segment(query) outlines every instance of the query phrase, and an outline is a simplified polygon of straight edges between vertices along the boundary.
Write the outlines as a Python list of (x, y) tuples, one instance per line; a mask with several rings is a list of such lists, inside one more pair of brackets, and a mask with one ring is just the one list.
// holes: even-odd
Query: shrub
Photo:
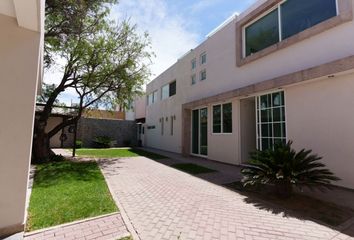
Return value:
[(95, 147), (100, 148), (109, 148), (112, 140), (110, 137), (106, 136), (99, 136), (94, 139), (94, 141)]
[(322, 158), (315, 154), (311, 154), (312, 151), (303, 149), (297, 153), (291, 146), (293, 141), (290, 141), (286, 144), (279, 144), (274, 146), (274, 149), (270, 149), (262, 151), (257, 151), (251, 154), (251, 159), (249, 163), (243, 167), (241, 171), (244, 176), (242, 181), (244, 186), (262, 184), (273, 184), (277, 192), (280, 197), (290, 197), (293, 190), (293, 186), (300, 187), (306, 186), (311, 189), (314, 187), (322, 187), (329, 188), (329, 184), (333, 181), (340, 180), (329, 170), (325, 168), (325, 164), (319, 162)]
[(75, 148), (78, 149), (82, 148), (83, 144), (84, 143), (80, 140), (76, 140), (75, 144)]

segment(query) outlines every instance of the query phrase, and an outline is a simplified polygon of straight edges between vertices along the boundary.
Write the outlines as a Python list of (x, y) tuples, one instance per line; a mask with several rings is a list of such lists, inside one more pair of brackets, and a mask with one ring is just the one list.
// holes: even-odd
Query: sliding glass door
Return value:
[(206, 108), (202, 108), (200, 109), (193, 110), (192, 115), (192, 153), (196, 155), (208, 156), (208, 109)]

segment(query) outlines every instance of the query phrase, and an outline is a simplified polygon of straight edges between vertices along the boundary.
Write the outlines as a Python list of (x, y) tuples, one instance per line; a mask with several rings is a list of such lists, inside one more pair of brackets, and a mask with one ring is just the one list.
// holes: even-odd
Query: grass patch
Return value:
[(61, 224), (91, 217), (97, 216), (114, 212), (118, 210), (111, 196), (103, 176), (96, 162), (76, 162), (64, 161), (62, 162), (49, 163), (38, 165), (36, 170), (29, 208), (29, 215), (26, 228), (27, 231), (31, 231)]
[(87, 157), (106, 158), (115, 158), (130, 157), (134, 157), (143, 156), (152, 159), (157, 160), (162, 159), (166, 159), (167, 157), (162, 155), (138, 149), (124, 149), (111, 148), (107, 149), (78, 149), (76, 150), (77, 156)]
[(241, 193), (247, 197), (245, 201), (256, 206), (256, 207), (270, 211), (276, 214), (282, 213), (286, 216), (290, 216), (305, 219), (314, 220), (331, 226), (336, 227), (350, 219), (354, 216), (354, 211), (349, 208), (320, 200), (300, 194), (294, 193), (292, 197), (288, 199), (281, 199), (275, 196), (271, 187), (267, 186), (257, 186), (243, 187), (242, 182), (233, 182), (235, 183), (226, 184), (225, 186)]
[(126, 236), (128, 237), (124, 237), (116, 240), (132, 240), (134, 239), (130, 236)]
[(181, 164), (175, 164), (170, 166), (173, 167), (179, 170), (186, 172), (190, 174), (196, 175), (197, 174), (207, 173), (216, 172), (216, 170), (211, 169), (198, 165), (190, 163), (185, 163)]

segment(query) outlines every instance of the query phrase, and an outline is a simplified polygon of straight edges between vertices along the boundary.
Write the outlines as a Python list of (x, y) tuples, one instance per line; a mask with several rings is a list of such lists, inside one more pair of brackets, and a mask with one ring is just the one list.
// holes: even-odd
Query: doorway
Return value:
[(243, 99), (240, 102), (240, 110), (241, 132), (241, 163), (245, 163), (249, 161), (249, 153), (255, 151), (257, 147), (256, 120), (256, 103), (255, 105), (256, 100), (254, 96), (249, 98)]
[(192, 111), (192, 153), (193, 155), (204, 156), (204, 157), (208, 155), (208, 108), (199, 108), (201, 109), (196, 109)]

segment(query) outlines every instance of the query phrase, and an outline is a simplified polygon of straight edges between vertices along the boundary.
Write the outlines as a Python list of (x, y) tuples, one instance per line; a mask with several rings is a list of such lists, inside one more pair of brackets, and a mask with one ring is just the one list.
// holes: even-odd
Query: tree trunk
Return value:
[(32, 162), (35, 163), (42, 163), (48, 161), (51, 154), (49, 137), (47, 133), (45, 133), (45, 124), (40, 124), (39, 121), (35, 121), (35, 130), (33, 142), (32, 157)]

